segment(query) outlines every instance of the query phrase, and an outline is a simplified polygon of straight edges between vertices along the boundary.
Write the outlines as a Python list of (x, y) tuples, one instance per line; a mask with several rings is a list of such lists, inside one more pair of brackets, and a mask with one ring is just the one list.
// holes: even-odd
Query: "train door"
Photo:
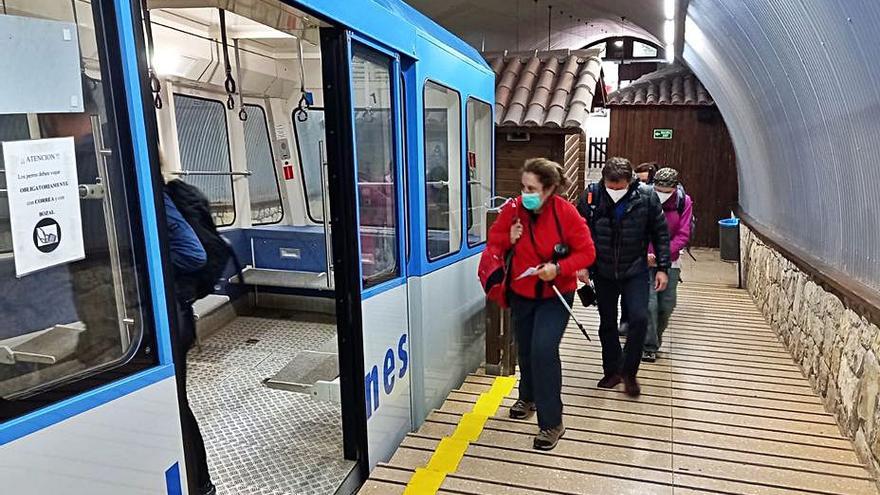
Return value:
[[(351, 483), (355, 460), (365, 465), (366, 439), (356, 436), (363, 426), (364, 401), (349, 394), (340, 397), (340, 389), (363, 383), (363, 370), (349, 367), (351, 353), (363, 357), (362, 347), (349, 345), (352, 327), (343, 316), (337, 321), (337, 299), (347, 300), (350, 285), (360, 298), (360, 278), (335, 290), (333, 260), (327, 247), (336, 244), (336, 229), (349, 229), (356, 237), (357, 223), (331, 225), (330, 199), (354, 197), (355, 182), (349, 183), (351, 194), (328, 193), (329, 170), (354, 169), (353, 162), (328, 159), (328, 121), (352, 121), (350, 109), (333, 107), (336, 97), (322, 88), (338, 86), (339, 74), (324, 78), (325, 57), (319, 41), (322, 30), (340, 31), (327, 22), (288, 5), (267, 3), (257, 8), (241, 2), (221, 11), (216, 7), (193, 7), (190, 1), (168, 1), (148, 10), (155, 51), (151, 58), (159, 83), (155, 85), (164, 104), (155, 113), (163, 150), (163, 173), (167, 180), (181, 180), (199, 189), (207, 198), (216, 227), (238, 255), (212, 292), (194, 303), (199, 344), (186, 355), (186, 396), (205, 441), (212, 480), (220, 489), (245, 492), (251, 486), (292, 493), (331, 493)], [(368, 136), (383, 134), (367, 128)], [(348, 258), (359, 261), (356, 250)]]
[(128, 7), (123, 3), (5, 1), (0, 21), (4, 74), (0, 87), (0, 321), (0, 467), (4, 492), (26, 495), (52, 493), (82, 494), (159, 493), (181, 484), (182, 451), (162, 279), (162, 255), (155, 225), (163, 219), (155, 204), (154, 181), (142, 118), (135, 46), (138, 42)]
[(409, 375), (410, 363), (408, 348), (409, 326), (406, 268), (403, 262), (405, 231), (403, 204), (404, 195), (400, 119), (399, 58), (363, 41), (355, 39), (350, 43), (350, 66), (357, 192), (358, 234), (360, 245), (361, 275), (361, 302), (368, 442), (370, 466), (379, 460), (388, 458), (404, 435), (411, 430)]
[[(325, 64), (325, 81), (338, 80), (333, 96), (325, 95), (328, 107), (328, 142), (332, 145), (328, 153), (332, 164), (352, 163), (353, 167), (331, 167), (330, 193), (333, 198), (334, 259), (337, 267), (337, 313), (340, 331), (340, 373), (364, 377), (358, 385), (343, 383), (342, 395), (356, 396), (363, 403), (359, 424), (367, 427), (358, 433), (365, 444), (369, 468), (389, 457), (412, 426), (410, 380), (412, 365), (409, 353), (409, 326), (408, 293), (406, 282), (403, 146), (400, 112), (400, 61), (397, 55), (352, 34), (342, 37), (337, 31), (323, 34), (322, 44), (327, 60)], [(341, 355), (346, 346), (354, 354), (349, 362)], [(346, 116), (347, 120), (330, 118), (331, 114)]]

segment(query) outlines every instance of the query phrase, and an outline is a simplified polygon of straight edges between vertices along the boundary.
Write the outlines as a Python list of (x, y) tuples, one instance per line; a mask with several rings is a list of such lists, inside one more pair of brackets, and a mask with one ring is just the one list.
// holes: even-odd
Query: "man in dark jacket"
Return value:
[[(668, 282), (667, 273), (670, 267), (669, 236), (662, 206), (653, 189), (635, 180), (631, 164), (626, 158), (610, 158), (602, 172), (602, 180), (598, 186), (589, 188), (579, 202), (578, 210), (587, 220), (595, 245), (597, 260), (590, 272), (594, 282), (600, 319), (599, 331), (602, 347), (604, 376), (597, 386), (604, 388), (613, 388), (623, 381), (627, 395), (636, 396), (640, 395), (640, 387), (636, 378), (647, 328), (647, 315), (650, 277), (648, 263), (648, 247), (651, 243), (655, 248), (657, 274), (655, 280), (655, 290), (664, 291)], [(618, 335), (617, 314), (618, 303), (621, 297), (627, 310), (628, 337), (625, 349), (621, 349)]]

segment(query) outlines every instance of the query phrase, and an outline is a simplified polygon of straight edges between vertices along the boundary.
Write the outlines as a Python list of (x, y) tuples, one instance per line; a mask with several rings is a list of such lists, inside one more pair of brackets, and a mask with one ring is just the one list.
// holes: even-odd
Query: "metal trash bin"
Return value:
[(721, 261), (734, 262), (740, 262), (740, 247), (739, 218), (730, 218), (728, 219), (723, 219), (718, 222), (719, 226), (719, 235), (720, 255)]

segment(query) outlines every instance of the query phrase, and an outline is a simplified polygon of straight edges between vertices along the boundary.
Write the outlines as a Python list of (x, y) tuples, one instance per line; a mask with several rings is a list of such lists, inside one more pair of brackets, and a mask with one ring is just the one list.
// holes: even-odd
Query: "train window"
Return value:
[(352, 55), (352, 72), (355, 119), (355, 134), (358, 184), (362, 275), (364, 288), (369, 287), (394, 278), (400, 274), (399, 262), (396, 185), (392, 99), (391, 72), (392, 62), (390, 58), (364, 46), (354, 45)]
[(222, 102), (179, 94), (174, 94), (174, 100), (181, 167), (184, 172), (190, 172), (182, 177), (187, 182), (199, 188), (209, 199), (215, 224), (219, 226), (233, 225), (235, 218), (235, 208), (230, 156), (225, 107)]
[(487, 204), (490, 198), (492, 190), (491, 180), (492, 168), (492, 160), (491, 151), (494, 126), (490, 104), (475, 99), (469, 98), (467, 104), (467, 169), (468, 185), (467, 189), (468, 241), (470, 247), (485, 241), (487, 236), (486, 213)]
[[(128, 137), (128, 121), (115, 121), (117, 115), (127, 115), (109, 105), (111, 93), (124, 90), (119, 86), (108, 88), (109, 81), (121, 80), (121, 73), (110, 77), (105, 70), (121, 71), (122, 62), (104, 52), (113, 43), (97, 38), (90, 3), (78, 2), (59, 10), (54, 2), (19, 2), (8, 5), (8, 16), (0, 16), (0, 31), (9, 30), (28, 42), (29, 56), (47, 59), (58, 79), (45, 86), (75, 93), (61, 105), (50, 103), (53, 89), (23, 87), (20, 91), (32, 93), (16, 101), (20, 113), (0, 115), (0, 146), (5, 157), (0, 188), (0, 244), (5, 252), (0, 258), (0, 420), (2, 422), (156, 365), (155, 340), (147, 290), (142, 224), (133, 147)], [(3, 74), (13, 86), (29, 80), (41, 64), (21, 64)], [(58, 46), (63, 37), (47, 34), (63, 32), (72, 46)], [(38, 127), (41, 139), (31, 139)], [(41, 101), (39, 91), (47, 92)]]
[(323, 222), (323, 192), (321, 172), (322, 147), (325, 141), (325, 119), (324, 110), (319, 108), (312, 108), (307, 111), (305, 120), (300, 120), (293, 114), (294, 130), (305, 192), (307, 199), (306, 207), (309, 218), (316, 223)]
[(638, 41), (633, 41), (633, 58), (654, 58), (658, 57), (659, 52), (657, 48), (646, 43)]
[(429, 81), (425, 84), (424, 93), (426, 202), (427, 230), (427, 253), (430, 261), (458, 251), (460, 246), (462, 233), (461, 222), (461, 180), (460, 97), (457, 92), (433, 82)]
[(251, 173), (248, 182), (250, 196), (251, 216), (253, 224), (258, 225), (277, 223), (283, 218), (283, 210), (275, 164), (271, 149), (267, 120), (265, 112), (260, 106), (247, 104), (245, 108), (248, 114), (248, 118), (244, 123), (244, 137), (248, 169)]
[[(0, 115), (0, 142), (9, 141), (25, 140), (30, 138), (28, 122), (26, 115), (17, 114), (15, 115)], [(4, 194), (0, 192), (0, 250), (0, 254), (12, 252), (12, 242), (9, 211), (9, 206)], [(3, 156), (0, 152), (0, 191), (4, 191), (6, 188), (6, 182), (4, 168)]]

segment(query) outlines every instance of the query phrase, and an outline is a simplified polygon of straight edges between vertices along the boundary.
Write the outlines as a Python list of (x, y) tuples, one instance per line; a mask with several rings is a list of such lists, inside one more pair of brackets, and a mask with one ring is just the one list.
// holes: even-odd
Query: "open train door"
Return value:
[(345, 439), (356, 438), (356, 442), (345, 441), (347, 458), (356, 454), (365, 475), (378, 461), (387, 460), (412, 427), (407, 286), (403, 254), (405, 250), (404, 175), (400, 117), (400, 61), (396, 54), (345, 31), (327, 28), (322, 34), (330, 193), (339, 338), (341, 390)]

